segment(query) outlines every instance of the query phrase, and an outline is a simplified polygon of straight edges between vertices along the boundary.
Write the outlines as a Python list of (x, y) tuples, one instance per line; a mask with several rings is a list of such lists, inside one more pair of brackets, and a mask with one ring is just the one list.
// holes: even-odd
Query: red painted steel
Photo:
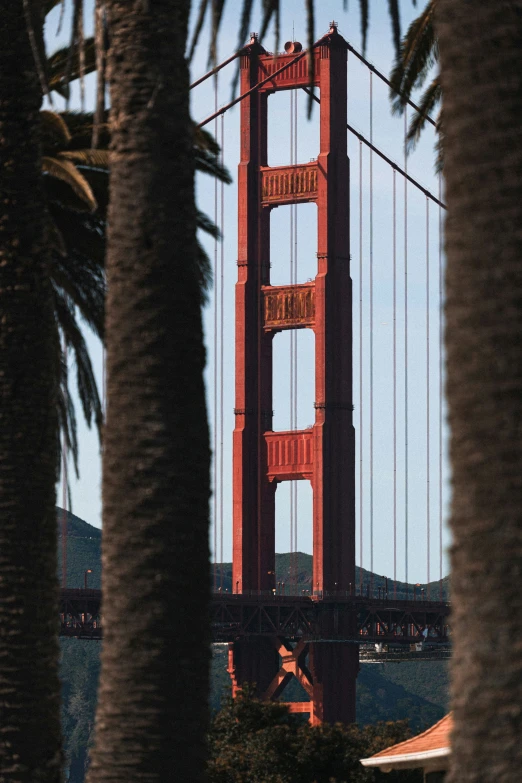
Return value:
[(310, 283), (285, 286), (269, 286), (263, 287), (264, 305), (264, 315), (263, 326), (265, 330), (279, 330), (302, 328), (315, 326), (315, 283)]
[[(352, 297), (349, 261), (349, 170), (346, 135), (347, 95), (346, 65), (347, 45), (334, 26), (314, 48), (315, 84), (320, 88), (320, 150), (316, 161), (304, 165), (269, 167), (267, 159), (268, 96), (276, 90), (300, 88), (309, 84), (308, 57), (303, 57), (245, 98), (241, 104), (241, 153), (238, 175), (238, 281), (236, 287), (236, 423), (233, 439), (233, 582), (236, 592), (275, 591), (275, 491), (280, 480), (311, 479), (313, 491), (313, 595), (319, 600), (329, 592), (348, 591), (355, 582), (355, 457), (352, 418)], [(277, 330), (309, 327), (315, 331), (315, 424), (308, 431), (272, 432), (272, 339)], [(317, 274), (314, 283), (303, 286), (270, 286), (270, 211), (279, 205), (311, 201), (317, 204), (318, 223)], [(311, 713), (314, 721), (355, 720), (355, 683), (358, 667), (357, 645), (323, 642), (306, 647), (310, 661)], [(260, 693), (268, 692), (279, 676), (279, 655), (262, 647), (259, 636), (245, 637), (234, 643), (229, 666), (235, 687), (246, 681), (256, 681)], [(255, 39), (244, 51), (240, 61), (241, 95), (292, 60), (292, 55), (269, 56)], [(353, 637), (356, 631), (353, 614), (341, 616), (343, 638)]]
[(313, 471), (313, 432), (311, 427), (308, 431), (265, 432), (265, 440), (267, 447), (267, 474), (270, 481), (280, 482), (286, 480), (312, 479)]
[(274, 206), (313, 202), (317, 200), (318, 194), (318, 163), (312, 162), (307, 164), (299, 165), (272, 167), (261, 168), (261, 182), (262, 206)]

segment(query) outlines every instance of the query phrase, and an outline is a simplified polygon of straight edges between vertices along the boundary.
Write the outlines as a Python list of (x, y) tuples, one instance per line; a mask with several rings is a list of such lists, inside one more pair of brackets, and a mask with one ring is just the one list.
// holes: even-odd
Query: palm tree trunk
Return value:
[(88, 777), (89, 782), (198, 781), (204, 777), (209, 654), (208, 609), (210, 579), (208, 549), (209, 451), (203, 379), (204, 354), (196, 257), (192, 149), (188, 102), (188, 69), (184, 58), (190, 0), (167, 0), (155, 4), (111, 0), (107, 3), (111, 41), (108, 60), (112, 113), (112, 141), (108, 252), (107, 349), (108, 407), (103, 460), (103, 608), (104, 638), (95, 745)]
[(440, 46), (442, 87), (444, 95), (444, 146), (448, 212), (446, 232), (447, 286), (446, 320), (447, 378), (453, 483), (452, 518), (452, 584), (454, 657), (452, 667), (452, 696), (455, 718), (450, 781), (520, 781), (522, 765), (522, 283), (522, 0), (471, 3), (466, 0), (440, 0), (436, 20)]
[(55, 508), (57, 437), (55, 370), (57, 353), (48, 266), (44, 240), (44, 207), (40, 178), (39, 127), (40, 93), (21, 1), (4, 4), (0, 29), (0, 605), (0, 780), (12, 783), (57, 783), (61, 778), (61, 761), (57, 631), (58, 607), (57, 572), (57, 524)]

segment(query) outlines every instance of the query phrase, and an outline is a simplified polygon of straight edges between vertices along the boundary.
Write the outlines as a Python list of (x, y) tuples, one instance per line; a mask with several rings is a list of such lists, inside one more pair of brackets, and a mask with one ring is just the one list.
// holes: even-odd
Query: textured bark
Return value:
[(453, 494), (451, 520), (454, 542), (452, 549), (452, 584), (454, 657), (452, 667), (452, 699), (455, 712), (451, 781), (520, 781), (522, 766), (522, 272), (522, 0), (471, 2), (464, 0), (439, 0), (437, 22), (444, 96), (445, 166), (448, 212), (446, 232), (447, 272), (446, 341)]
[(196, 265), (192, 148), (188, 106), (188, 70), (184, 58), (189, 8), (189, 0), (158, 0), (154, 3), (109, 0), (108, 7), (111, 42), (108, 61), (112, 111), (111, 193), (107, 261), (108, 291), (106, 333), (107, 337), (108, 413), (104, 436), (103, 479), (103, 604), (104, 637), (95, 745), (88, 777), (89, 782), (198, 781), (204, 777), (209, 650), (208, 609), (210, 579), (208, 549), (209, 450), (203, 374), (205, 360)]
[(57, 783), (61, 778), (61, 766), (57, 623), (58, 606), (56, 548), (55, 482), (56, 478), (56, 394), (53, 363), (56, 356), (50, 284), (44, 244), (44, 209), (40, 178), (39, 139), (39, 108), (41, 101), (21, 0), (4, 4), (0, 29), (0, 608), (0, 781)]

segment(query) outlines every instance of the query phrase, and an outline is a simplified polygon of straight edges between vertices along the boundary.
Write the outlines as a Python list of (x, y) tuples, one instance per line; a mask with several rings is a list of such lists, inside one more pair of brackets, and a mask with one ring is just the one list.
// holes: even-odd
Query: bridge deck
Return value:
[[(317, 642), (347, 642), (361, 645), (374, 644), (392, 644), (405, 649), (414, 644), (448, 647), (450, 634), (449, 623), (450, 605), (438, 601), (400, 600), (359, 596), (329, 595), (322, 597), (274, 595), (270, 594), (239, 594), (217, 593), (212, 595), (211, 606), (212, 638), (214, 642), (232, 642), (247, 636), (282, 636), (291, 640), (304, 639)], [(63, 589), (60, 596), (60, 635), (97, 640), (102, 637), (101, 590)]]

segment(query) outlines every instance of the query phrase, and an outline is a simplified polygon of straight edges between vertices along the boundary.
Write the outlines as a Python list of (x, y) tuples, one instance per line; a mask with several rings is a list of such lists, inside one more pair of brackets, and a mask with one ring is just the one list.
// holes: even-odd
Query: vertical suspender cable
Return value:
[[(295, 581), (294, 566), (294, 541), (295, 513), (294, 504), (293, 479), (290, 483), (290, 582), (293, 587)], [(290, 334), (290, 424), (290, 429), (295, 430), (294, 417), (294, 333), (291, 329)], [(293, 285), (294, 271), (294, 209), (292, 204), (290, 207), (290, 284)], [(293, 157), (294, 145), (294, 107), (295, 91), (290, 89), (290, 166), (294, 163)]]
[[(438, 424), (439, 434), (439, 596), (442, 601), (443, 592), (442, 572), (443, 560), (442, 530), (443, 520), (443, 502), (442, 493), (443, 489), (442, 476), (443, 445), (442, 440), (442, 418), (443, 396), (443, 284), (442, 261), (442, 209), (439, 205), (438, 249), (439, 281), (439, 420)], [(439, 174), (439, 203), (442, 199), (442, 176)]]
[[(220, 265), (220, 311), (219, 315), (220, 327), (220, 441), (219, 451), (220, 473), (220, 504), (219, 511), (220, 533), (220, 590), (223, 591), (224, 529), (224, 510), (223, 506), (224, 468), (224, 462), (223, 458), (224, 454), (224, 198), (225, 190), (223, 181), (221, 181), (221, 207), (220, 224), (221, 242)], [(224, 126), (224, 113), (221, 117), (221, 164), (224, 168), (224, 143), (225, 139)]]
[(67, 430), (68, 392), (68, 366), (67, 368), (68, 357), (67, 344), (64, 336), (63, 341), (63, 349), (65, 368), (64, 399), (64, 417), (63, 430), (62, 453), (62, 523), (61, 527), (62, 561), (62, 588), (67, 588), (67, 535), (68, 531), (67, 508), (67, 487), (68, 483), (67, 464), (67, 438), (66, 434)]
[[(373, 396), (374, 392), (373, 385), (373, 336), (374, 325), (373, 302), (373, 152), (370, 148), (370, 209), (369, 220), (370, 226), (369, 247), (370, 257), (369, 261), (370, 291), (370, 371), (370, 551), (371, 593), (373, 597), (374, 547), (374, 489), (373, 466), (373, 409), (374, 401)], [(373, 144), (373, 87), (372, 70), (370, 73), (370, 143)]]
[(426, 501), (427, 521), (426, 525), (427, 543), (427, 598), (430, 599), (430, 492), (430, 314), (430, 282), (429, 259), (429, 199), (426, 197), (426, 390), (426, 469), (427, 473), (426, 484)]
[[(407, 179), (404, 177), (404, 287), (405, 291), (404, 298), (404, 344), (405, 360), (404, 371), (405, 393), (405, 421), (404, 425), (405, 431), (405, 582), (408, 583), (408, 481), (408, 238), (407, 233), (408, 229), (407, 192)], [(407, 109), (405, 106), (404, 119), (404, 171), (407, 172)]]
[(396, 170), (393, 168), (393, 567), (394, 589), (394, 600), (397, 596), (397, 375), (396, 371), (397, 361), (397, 344), (396, 313), (396, 276)]
[[(297, 345), (297, 330), (293, 329), (292, 333), (294, 337), (294, 403), (295, 407), (294, 418), (294, 425), (297, 430), (298, 424), (298, 397), (297, 392), (298, 388), (297, 375), (298, 364)], [(294, 511), (295, 515), (294, 532), (295, 567), (296, 575), (296, 585), (298, 577), (298, 548), (297, 544), (298, 534), (298, 481), (294, 481)], [(297, 281), (298, 277), (297, 272), (298, 268), (297, 247), (298, 242), (297, 225), (297, 203), (294, 206), (294, 285), (297, 285)], [(298, 101), (298, 92), (296, 89), (294, 101), (294, 164), (297, 165), (297, 147), (298, 125), (297, 103)]]
[(363, 201), (362, 194), (362, 174), (363, 158), (362, 141), (360, 141), (359, 154), (359, 523), (360, 545), (360, 571), (359, 580), (360, 593), (362, 596), (363, 586), (363, 261), (362, 257), (363, 247), (363, 237), (362, 230), (363, 218), (362, 205)]
[[(262, 444), (264, 428), (263, 424), (262, 397), (262, 363), (261, 359), (263, 311), (262, 284), (263, 280), (262, 267), (263, 260), (262, 251), (261, 232), (258, 227), (256, 242), (257, 269), (256, 292), (257, 320), (257, 447), (257, 583), (258, 595), (262, 591), (262, 575), (261, 571), (262, 561), (262, 490), (264, 475), (262, 460), (263, 451)], [(260, 175), (261, 153), (261, 103), (260, 94), (257, 90), (250, 99), (257, 102), (257, 176), (258, 204), (261, 200), (261, 187), (262, 179)]]
[[(217, 588), (217, 567), (218, 545), (218, 290), (218, 238), (214, 238), (214, 329), (213, 350), (214, 372), (213, 415), (213, 541), (213, 576), (214, 592)], [(216, 177), (214, 183), (214, 225), (218, 225), (218, 182)], [(214, 78), (214, 99), (215, 111), (217, 111), (218, 101), (218, 79), (217, 74)], [(214, 124), (214, 135), (217, 142), (218, 136), (218, 121), (216, 117)]]

